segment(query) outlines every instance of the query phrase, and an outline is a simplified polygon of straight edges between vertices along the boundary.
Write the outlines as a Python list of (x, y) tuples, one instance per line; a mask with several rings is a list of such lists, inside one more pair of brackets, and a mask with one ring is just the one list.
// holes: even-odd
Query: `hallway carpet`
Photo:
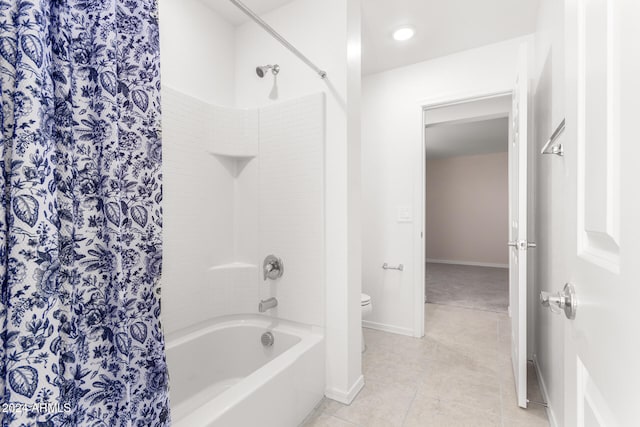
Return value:
[(479, 310), (497, 312), (507, 312), (508, 302), (508, 282), (509, 270), (505, 268), (484, 267), (433, 263), (427, 263), (426, 270), (426, 298), (428, 303), (449, 305)]

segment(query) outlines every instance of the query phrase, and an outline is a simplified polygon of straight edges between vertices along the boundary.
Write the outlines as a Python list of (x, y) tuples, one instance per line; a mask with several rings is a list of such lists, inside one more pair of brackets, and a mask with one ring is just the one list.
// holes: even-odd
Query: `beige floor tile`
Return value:
[(363, 361), (363, 374), (366, 382), (371, 381), (379, 383), (395, 385), (401, 385), (410, 388), (414, 393), (419, 379), (425, 368), (426, 359), (422, 362), (413, 360), (409, 357), (403, 357), (402, 354), (388, 352), (379, 357), (370, 357)]
[(462, 330), (456, 331), (451, 331), (444, 335), (431, 337), (437, 342), (439, 346), (458, 350), (463, 352), (490, 356), (493, 360), (499, 356), (498, 341), (494, 333), (492, 337), (488, 332), (473, 332)]
[(486, 324), (490, 322), (494, 322), (504, 318), (505, 314), (486, 311), (474, 310), (472, 309), (457, 307), (435, 304), (426, 304), (426, 319), (433, 327), (438, 327), (446, 323), (457, 323), (455, 324), (467, 323), (471, 320), (472, 321)]
[(417, 394), (418, 398), (430, 398), (459, 404), (479, 409), (497, 416), (501, 416), (501, 399), (499, 379), (493, 374), (480, 373), (472, 370), (461, 369), (454, 371), (435, 371), (422, 381)]
[(502, 357), (511, 359), (510, 358), (511, 350), (511, 341), (510, 337), (506, 337), (508, 338), (498, 336), (498, 341), (497, 348), (498, 352)]
[(514, 388), (515, 388), (515, 385), (513, 373), (513, 365), (510, 356), (499, 357), (499, 360), (497, 361), (498, 369), (498, 373), (502, 384), (508, 384)]
[(510, 339), (511, 335), (511, 322), (509, 316), (505, 314), (498, 316), (498, 331), (499, 337), (507, 339)]
[(356, 398), (350, 405), (342, 407), (335, 411), (334, 416), (363, 426), (402, 426), (406, 414), (409, 407), (415, 396), (415, 391), (409, 388), (399, 385), (385, 384), (372, 381), (368, 381), (363, 389)]
[(417, 338), (374, 330), (368, 328), (364, 328), (364, 332), (365, 342), (367, 346), (367, 350), (371, 349), (373, 351), (364, 353), (365, 358), (370, 354), (380, 351), (389, 351), (397, 353), (403, 353), (428, 358), (435, 350), (436, 341), (425, 337), (421, 338)]
[(427, 398), (423, 399), (416, 398), (408, 412), (404, 425), (406, 427), (494, 427), (502, 425), (498, 415), (489, 413), (481, 410), (467, 407), (456, 403)]
[(549, 427), (549, 422), (544, 410), (540, 411), (540, 410), (530, 408), (524, 409), (518, 408), (519, 413), (510, 413), (503, 416), (504, 423), (504, 427)]
[[(363, 354), (363, 370), (366, 385), (350, 406), (327, 399), (323, 400), (304, 426), (369, 427), (417, 426), (422, 427), (464, 427), (501, 426), (508, 427), (549, 426), (544, 407), (532, 405), (525, 411), (517, 406), (510, 356), (510, 319), (504, 314), (478, 311), (462, 308), (429, 304), (427, 316), (426, 338), (419, 339), (368, 329), (364, 330), (368, 351)], [(542, 400), (534, 370), (528, 369), (528, 399)]]
[(391, 335), (393, 334), (381, 331), (368, 328), (363, 328), (363, 332), (365, 340), (367, 347), (373, 350), (380, 348), (384, 348), (389, 347), (392, 339)]
[(498, 317), (496, 313), (482, 312), (473, 310), (457, 308), (451, 309), (447, 307), (428, 304), (427, 312), (434, 311), (431, 316), (427, 318), (425, 328), (425, 336), (443, 345), (450, 347), (455, 347), (468, 352), (480, 351), (486, 353), (491, 353), (494, 358), (498, 349)]
[(543, 420), (538, 418), (526, 419), (521, 419), (503, 418), (503, 427), (547, 427), (550, 425), (546, 419)]
[(317, 417), (309, 420), (303, 425), (306, 427), (353, 427), (358, 425), (352, 423), (335, 417), (330, 415), (322, 414)]
[(490, 372), (496, 374), (500, 373), (499, 369), (501, 368), (500, 359), (497, 350), (467, 347), (449, 343), (439, 343), (435, 354), (431, 360), (440, 363), (444, 369), (448, 363), (452, 368), (463, 366), (475, 370), (483, 372)]
[(425, 369), (429, 374), (439, 376), (444, 375), (459, 376), (477, 375), (483, 377), (490, 377), (498, 383), (501, 376), (497, 369), (499, 369), (495, 359), (495, 353), (484, 353), (480, 351), (469, 351), (455, 347), (446, 347), (442, 345), (438, 347), (437, 355), (425, 364)]
[(326, 415), (333, 415), (339, 409), (346, 405), (331, 399), (324, 398), (316, 408), (315, 411)]
[[(370, 344), (367, 340), (367, 350), (363, 355), (362, 363), (365, 380), (388, 384), (402, 385), (411, 388), (415, 391), (420, 373), (424, 371), (427, 361), (433, 357), (437, 343), (422, 339), (383, 333), (365, 332), (365, 339), (372, 338)], [(382, 342), (386, 339), (386, 343)]]
[(487, 324), (479, 324), (471, 325), (447, 323), (436, 329), (425, 329), (425, 337), (440, 343), (463, 345), (474, 348), (478, 346), (489, 349), (496, 349), (498, 340), (497, 337), (497, 322), (493, 321), (491, 325)]

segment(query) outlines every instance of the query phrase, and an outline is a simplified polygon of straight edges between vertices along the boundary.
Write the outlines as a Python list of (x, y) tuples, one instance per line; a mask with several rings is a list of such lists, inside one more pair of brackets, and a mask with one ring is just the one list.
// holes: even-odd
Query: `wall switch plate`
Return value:
[(397, 208), (397, 222), (400, 223), (408, 223), (412, 222), (412, 220), (411, 207), (407, 206), (400, 206), (398, 207)]

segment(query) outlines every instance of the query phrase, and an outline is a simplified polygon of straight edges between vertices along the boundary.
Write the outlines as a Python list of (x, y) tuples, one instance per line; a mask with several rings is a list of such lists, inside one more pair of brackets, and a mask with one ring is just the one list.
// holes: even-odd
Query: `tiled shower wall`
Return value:
[[(255, 285), (257, 269), (211, 269), (215, 266), (226, 265), (237, 261), (234, 227), (234, 206), (237, 169), (233, 161), (211, 154), (213, 146), (218, 141), (222, 149), (226, 149), (229, 140), (235, 140), (243, 151), (257, 150), (258, 136), (257, 132), (258, 120), (257, 112), (213, 106), (163, 86), (163, 143), (164, 211), (164, 255), (162, 289), (162, 313), (166, 332), (170, 333), (216, 316), (251, 311), (258, 297), (258, 290)], [(244, 124), (247, 130), (233, 132)]]
[(259, 245), (262, 256), (272, 253), (284, 260), (284, 276), (276, 281), (263, 282), (261, 292), (263, 296), (275, 296), (278, 300), (277, 317), (320, 326), (324, 326), (325, 269), (324, 252), (324, 95), (318, 94), (272, 105), (260, 109), (260, 126)]
[[(239, 109), (210, 105), (164, 86), (163, 91), (164, 219), (163, 317), (166, 332), (170, 333), (212, 318), (228, 314), (255, 313), (260, 297), (276, 296), (281, 304), (270, 315), (316, 325), (324, 325), (324, 95), (314, 95), (260, 109)], [(264, 282), (261, 273), (262, 260), (269, 252), (282, 257), (285, 265), (285, 276), (274, 282)]]

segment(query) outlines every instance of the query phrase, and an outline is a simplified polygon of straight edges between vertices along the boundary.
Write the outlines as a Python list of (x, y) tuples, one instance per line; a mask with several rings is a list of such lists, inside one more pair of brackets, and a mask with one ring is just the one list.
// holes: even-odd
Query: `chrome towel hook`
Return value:
[(565, 119), (563, 119), (551, 136), (542, 149), (540, 154), (553, 154), (561, 156), (565, 155), (564, 154), (564, 148), (562, 144), (553, 145), (565, 128)]

